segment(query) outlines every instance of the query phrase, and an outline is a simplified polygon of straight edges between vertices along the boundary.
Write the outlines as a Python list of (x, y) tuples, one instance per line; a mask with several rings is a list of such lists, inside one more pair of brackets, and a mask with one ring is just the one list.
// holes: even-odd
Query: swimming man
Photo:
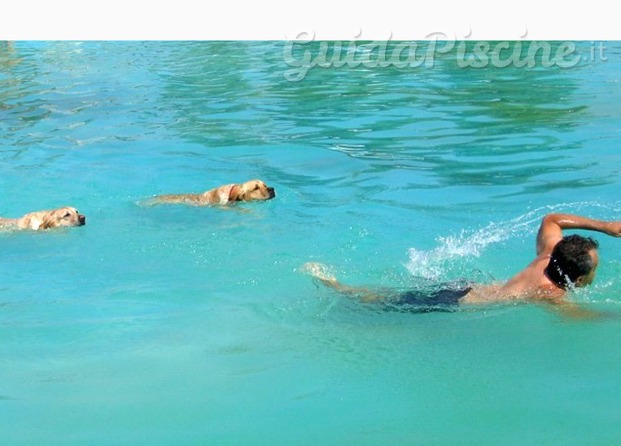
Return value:
[(599, 232), (615, 237), (621, 237), (621, 222), (602, 221), (574, 215), (553, 213), (546, 215), (541, 222), (536, 241), (536, 257), (529, 265), (505, 283), (497, 285), (486, 285), (470, 284), (466, 287), (436, 290), (432, 293), (406, 292), (391, 296), (361, 288), (351, 287), (340, 283), (331, 275), (327, 273), (323, 265), (315, 263), (306, 263), (303, 269), (318, 279), (325, 285), (344, 294), (355, 296), (365, 302), (389, 300), (393, 307), (406, 306), (416, 312), (441, 311), (450, 311), (459, 305), (485, 304), (504, 301), (523, 300), (546, 302), (553, 304), (566, 315), (579, 317), (588, 316), (588, 312), (570, 303), (565, 299), (568, 290), (592, 284), (599, 261), (597, 242), (591, 238), (578, 235), (563, 236), (563, 229), (578, 229)]

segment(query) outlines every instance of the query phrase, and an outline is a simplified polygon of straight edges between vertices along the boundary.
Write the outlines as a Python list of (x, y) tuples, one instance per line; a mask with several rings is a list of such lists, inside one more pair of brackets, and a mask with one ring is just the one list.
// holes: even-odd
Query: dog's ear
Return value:
[(244, 190), (243, 186), (236, 184), (234, 184), (231, 188), (230, 192), (229, 193), (229, 202), (241, 201), (245, 190)]
[(40, 224), (37, 229), (43, 230), (52, 228), (56, 226), (56, 220), (54, 217), (54, 212), (49, 212), (44, 215), (44, 216)]

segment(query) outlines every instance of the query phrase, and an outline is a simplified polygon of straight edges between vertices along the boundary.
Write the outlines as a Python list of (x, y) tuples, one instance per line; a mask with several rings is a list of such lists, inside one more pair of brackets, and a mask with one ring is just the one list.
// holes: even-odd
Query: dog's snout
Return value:
[(270, 197), (272, 198), (275, 197), (275, 189), (272, 187), (268, 187), (267, 189)]
[(78, 220), (80, 225), (85, 225), (86, 219), (85, 215), (79, 214), (78, 216)]

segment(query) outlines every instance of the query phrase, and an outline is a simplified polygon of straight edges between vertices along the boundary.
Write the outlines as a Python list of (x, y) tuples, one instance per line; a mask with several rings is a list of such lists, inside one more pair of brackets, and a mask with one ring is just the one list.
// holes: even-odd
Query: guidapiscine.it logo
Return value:
[(312, 69), (319, 68), (384, 68), (388, 67), (403, 68), (432, 68), (439, 58), (453, 58), (459, 68), (513, 67), (518, 68), (550, 67), (571, 68), (585, 61), (606, 61), (606, 47), (603, 42), (588, 42), (579, 47), (575, 41), (546, 41), (524, 40), (526, 33), (518, 40), (494, 41), (470, 41), (469, 36), (459, 39), (440, 32), (427, 35), (425, 40), (415, 41), (400, 41), (384, 40), (366, 41), (360, 40), (360, 35), (349, 41), (316, 41), (313, 33), (302, 32), (296, 38), (285, 42), (283, 54), (285, 63), (291, 68), (285, 71), (284, 76), (288, 81), (295, 82), (303, 80)]

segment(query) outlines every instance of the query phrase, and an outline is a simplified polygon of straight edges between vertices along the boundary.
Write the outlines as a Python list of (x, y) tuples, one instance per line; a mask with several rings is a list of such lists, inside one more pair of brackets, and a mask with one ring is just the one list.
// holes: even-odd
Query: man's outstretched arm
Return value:
[(619, 316), (615, 313), (606, 312), (594, 310), (591, 308), (581, 304), (564, 300), (552, 301), (546, 301), (546, 302), (551, 310), (566, 320), (598, 320), (618, 318)]
[(562, 232), (563, 229), (576, 229), (589, 230), (604, 233), (611, 236), (617, 237), (621, 237), (621, 222), (615, 221), (606, 221), (598, 220), (571, 214), (561, 214), (553, 213), (545, 216), (542, 221), (537, 238), (537, 255), (541, 255), (550, 254), (555, 246), (563, 237)]

